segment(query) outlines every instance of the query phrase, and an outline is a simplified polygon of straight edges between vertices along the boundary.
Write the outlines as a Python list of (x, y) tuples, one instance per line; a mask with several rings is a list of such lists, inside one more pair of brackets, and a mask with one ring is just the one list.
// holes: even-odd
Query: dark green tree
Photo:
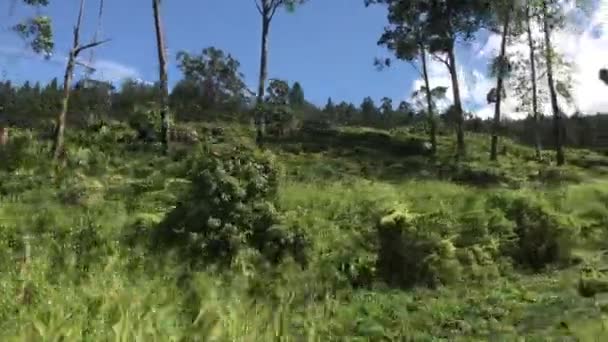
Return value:
[(387, 97), (382, 97), (381, 102), (380, 111), (382, 116), (382, 120), (386, 127), (390, 127), (392, 123), (394, 110), (393, 107), (392, 99)]
[(178, 52), (177, 56), (178, 66), (182, 72), (186, 81), (190, 82), (188, 86), (195, 87), (199, 90), (204, 106), (213, 108), (219, 106), (228, 104), (233, 101), (238, 101), (243, 99), (246, 88), (243, 78), (243, 74), (239, 71), (240, 63), (234, 58), (220, 49), (213, 47), (209, 47), (202, 50), (201, 54), (197, 55), (192, 55), (184, 51)]
[(365, 97), (362, 102), (360, 106), (361, 117), (362, 123), (368, 125), (374, 122), (378, 116), (378, 109), (375, 104), (371, 97)]
[(291, 88), (289, 94), (289, 102), (292, 107), (297, 108), (301, 108), (305, 103), (305, 98), (303, 89), (300, 83), (296, 81)]

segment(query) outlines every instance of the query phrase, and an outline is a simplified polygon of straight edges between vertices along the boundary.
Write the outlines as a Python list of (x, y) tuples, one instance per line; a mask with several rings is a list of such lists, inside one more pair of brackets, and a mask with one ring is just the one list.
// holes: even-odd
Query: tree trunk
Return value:
[(450, 74), (452, 85), (454, 101), (454, 108), (456, 112), (457, 134), (457, 157), (459, 160), (465, 156), (466, 152), (466, 148), (464, 138), (464, 117), (460, 95), (457, 71), (456, 66), (456, 61), (453, 46), (452, 46), (447, 50), (448, 58), (448, 66)]
[(73, 31), (73, 45), (68, 57), (68, 60), (64, 76), (63, 93), (61, 109), (56, 122), (54, 143), (53, 150), (53, 160), (56, 161), (62, 156), (64, 149), (64, 137), (67, 113), (69, 105), (71, 86), (75, 64), (75, 59), (79, 51), (79, 36), (85, 5), (85, 0), (81, 0), (77, 21)]
[(164, 32), (161, 18), (160, 7), (160, 0), (153, 0), (153, 6), (155, 25), (158, 58), (159, 62), (159, 77), (160, 99), (161, 132), (161, 140), (164, 148), (164, 152), (167, 153), (169, 149), (169, 101), (168, 78), (167, 65), (166, 50), (164, 36)]
[[(260, 76), (258, 86), (258, 95), (257, 100), (258, 106), (264, 102), (264, 96), (266, 88), (266, 79), (268, 76), (268, 33), (270, 30), (270, 18), (265, 12), (262, 18), (262, 44), (260, 56)], [(256, 140), (259, 146), (263, 143), (266, 120), (265, 113), (261, 112), (257, 112), (258, 117), (256, 118), (257, 136)]]
[(428, 74), (426, 55), (426, 51), (423, 45), (420, 48), (422, 64), (423, 74), (426, 90), (426, 95), (428, 115), (428, 119), (430, 126), (430, 131), (431, 153), (434, 155), (437, 149), (436, 124), (433, 107), (432, 100), (432, 96)]
[(548, 20), (548, 14), (546, 0), (542, 2), (543, 12), (543, 25), (545, 45), (545, 56), (547, 68), (547, 74), (551, 105), (554, 119), (554, 127), (553, 127), (555, 143), (557, 165), (560, 166), (564, 164), (565, 160), (562, 142), (562, 123), (561, 125), (562, 116), (560, 112), (557, 100), (557, 94), (555, 88), (552, 70), (552, 48), (550, 36), (550, 30)]
[(8, 142), (9, 137), (8, 132), (8, 127), (4, 127), (0, 125), (0, 146), (6, 145)]
[(531, 20), (530, 5), (528, 0), (526, 12), (526, 26), (530, 57), (530, 67), (532, 87), (532, 105), (534, 121), (534, 132), (535, 150), (536, 158), (539, 162), (541, 159), (541, 146), (540, 123), (540, 115), (538, 111), (537, 79), (536, 72), (535, 50), (531, 27)]
[(64, 148), (64, 136), (66, 121), (66, 117), (69, 105), (69, 101), (71, 92), (71, 85), (73, 76), (75, 61), (74, 62), (75, 57), (72, 51), (68, 58), (68, 63), (64, 74), (63, 95), (61, 107), (61, 110), (57, 119), (55, 131), (54, 150), (53, 158), (56, 162), (61, 156)]
[(491, 143), (490, 160), (495, 162), (497, 158), (498, 133), (500, 125), (501, 113), (501, 105), (504, 75), (506, 70), (506, 65), (504, 65), (506, 53), (506, 45), (508, 34), (510, 19), (511, 9), (510, 5), (506, 13), (503, 27), (500, 57), (499, 72), (497, 76), (496, 96), (495, 109), (492, 131)]

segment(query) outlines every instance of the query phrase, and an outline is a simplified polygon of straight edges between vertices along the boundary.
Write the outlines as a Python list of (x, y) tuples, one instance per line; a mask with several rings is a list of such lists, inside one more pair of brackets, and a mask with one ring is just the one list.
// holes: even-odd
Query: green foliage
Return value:
[(449, 230), (445, 223), (445, 217), (434, 216), (423, 219), (418, 219), (402, 209), (394, 209), (381, 219), (378, 228), (380, 244), (378, 262), (378, 267), (380, 274), (389, 285), (403, 287), (409, 287), (413, 285), (424, 285), (432, 287), (453, 283), (460, 278), (460, 265), (456, 257), (456, 249), (450, 239)]
[(236, 257), (251, 249), (256, 250), (273, 263), (279, 262), (284, 255), (291, 254), (303, 263), (303, 238), (299, 231), (292, 231), (280, 224), (280, 217), (274, 205), (273, 200), (278, 184), (278, 174), (272, 159), (267, 155), (259, 155), (244, 148), (238, 148), (233, 151), (219, 156), (204, 149), (198, 150), (188, 162), (189, 177), (192, 182), (192, 189), (179, 200), (177, 207), (164, 219), (159, 228), (159, 241), (171, 242), (189, 259), (224, 263), (229, 265), (236, 261)]
[(519, 264), (539, 270), (551, 264), (569, 261), (572, 249), (576, 245), (579, 228), (573, 218), (566, 214), (560, 213), (551, 208), (547, 202), (541, 199), (537, 199), (530, 195), (514, 194), (496, 194), (489, 199), (491, 205), (501, 208), (506, 218), (515, 223), (514, 233), (518, 238), (512, 242), (512, 246), (507, 246), (508, 252)]
[[(38, 16), (28, 19), (13, 26), (12, 30), (25, 39), (36, 54), (44, 53), (45, 57), (49, 58), (54, 48), (54, 43), (52, 27), (52, 22), (49, 16), (38, 15)], [(48, 0), (23, 0), (24, 3), (29, 6), (48, 6)]]
[(240, 101), (246, 88), (243, 78), (243, 74), (239, 71), (240, 63), (230, 54), (226, 53), (220, 49), (213, 47), (209, 47), (202, 50), (201, 54), (193, 55), (184, 51), (179, 51), (176, 57), (179, 67), (184, 76), (184, 81), (172, 97), (173, 106), (182, 106), (186, 105), (187, 101), (192, 101), (188, 93), (196, 93), (199, 104), (202, 108), (213, 108), (217, 106), (225, 105), (229, 102)]
[(289, 104), (293, 107), (297, 108), (302, 107), (305, 103), (305, 98), (303, 89), (299, 82), (295, 82), (289, 91)]
[[(44, 148), (30, 132), (14, 129), (19, 156), (0, 172), (0, 292), (8, 295), (0, 297), (0, 340), (63, 338), (85, 340), (143, 339), (147, 340), (198, 339), (265, 341), (274, 339), (313, 340), (465, 340), (558, 339), (568, 335), (580, 337), (601, 333), (601, 312), (577, 292), (578, 270), (573, 263), (593, 263), (600, 268), (608, 262), (601, 252), (606, 240), (608, 185), (593, 170), (606, 159), (596, 155), (568, 168), (549, 168), (530, 159), (534, 151), (504, 139), (509, 150), (499, 164), (488, 164), (485, 156), (487, 136), (469, 135), (473, 142), (469, 159), (453, 169), (447, 168), (445, 181), (435, 179), (436, 168), (450, 164), (453, 143), (441, 135), (435, 160), (414, 153), (423, 139), (415, 129), (383, 130), (357, 127), (314, 130), (297, 142), (298, 153), (287, 152), (278, 141), (262, 153), (236, 144), (254, 145), (248, 127), (225, 123), (192, 125), (201, 133), (221, 137), (208, 146), (173, 151), (167, 156), (113, 142), (132, 130), (127, 123), (94, 121), (84, 130), (74, 130), (69, 140), (66, 166), (59, 170), (50, 169), (38, 150)], [(483, 172), (495, 172), (497, 181), (477, 188), (449, 181), (460, 170), (471, 169), (476, 181)], [(561, 180), (570, 173), (579, 175), (579, 183), (561, 182), (538, 181), (538, 170), (545, 170)], [(27, 269), (20, 266), (27, 244), (32, 248)], [(522, 190), (508, 190), (499, 183), (517, 181)], [(584, 284), (596, 291), (600, 285), (586, 278)], [(592, 154), (572, 150), (573, 156)], [(305, 142), (317, 145), (314, 153)], [(215, 267), (196, 268), (192, 264)]]

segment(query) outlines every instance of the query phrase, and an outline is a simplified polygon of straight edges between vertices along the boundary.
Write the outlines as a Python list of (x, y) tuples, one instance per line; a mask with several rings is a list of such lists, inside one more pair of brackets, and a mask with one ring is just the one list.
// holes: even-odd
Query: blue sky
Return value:
[[(392, 98), (396, 104), (407, 97), (419, 83), (417, 73), (406, 63), (395, 63), (390, 69), (379, 72), (373, 66), (374, 56), (389, 56), (385, 49), (375, 45), (386, 22), (384, 8), (377, 6), (366, 8), (361, 0), (311, 0), (294, 13), (278, 12), (272, 23), (270, 38), (269, 72), (271, 77), (301, 82), (308, 99), (317, 104), (324, 104), (330, 95), (334, 101), (344, 100), (359, 104), (366, 95), (377, 101), (384, 96)], [(241, 62), (241, 69), (250, 88), (255, 89), (258, 74), (260, 43), (260, 18), (252, 0), (165, 0), (163, 7), (170, 63), (170, 83), (174, 84), (181, 76), (175, 65), (175, 54), (181, 50), (197, 52), (205, 47), (215, 46), (229, 52)], [(135, 77), (150, 81), (157, 80), (157, 62), (151, 0), (107, 0), (102, 27), (102, 38), (112, 38), (111, 42), (95, 50), (95, 62), (100, 70), (99, 78), (117, 80), (123, 77)], [(70, 47), (78, 0), (55, 0), (45, 12), (53, 18), (56, 37), (56, 51), (52, 62), (28, 55), (25, 45), (4, 27), (0, 32), (0, 69), (6, 77), (16, 81), (31, 80), (44, 82), (54, 77), (62, 77), (65, 56)], [(485, 77), (488, 61), (494, 51), (496, 39), (483, 33), (476, 42), (458, 49), (465, 103), (470, 110), (479, 110), (483, 105), (483, 99), (492, 81)], [(96, 15), (99, 0), (88, 0), (83, 40), (93, 36), (97, 23)], [(7, 6), (0, 8), (1, 23), (10, 23), (33, 13), (20, 7), (11, 15)], [(434, 64), (432, 75), (437, 84), (447, 85), (444, 66)]]

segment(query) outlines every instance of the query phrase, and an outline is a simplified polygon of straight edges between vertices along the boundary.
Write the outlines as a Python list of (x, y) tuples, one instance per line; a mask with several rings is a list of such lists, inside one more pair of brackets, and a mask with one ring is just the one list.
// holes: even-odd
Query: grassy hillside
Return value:
[[(582, 341), (605, 338), (602, 296), (587, 296), (608, 286), (601, 271), (606, 265), (608, 209), (608, 159), (588, 151), (567, 150), (570, 165), (561, 169), (551, 166), (551, 153), (546, 153), (544, 163), (535, 162), (532, 149), (507, 141), (497, 164), (487, 162), (488, 136), (468, 135), (469, 156), (459, 164), (453, 158), (452, 136), (440, 136), (440, 151), (434, 159), (426, 155), (423, 135), (406, 129), (386, 131), (357, 128), (326, 130), (303, 130), (267, 143), (265, 151), (254, 149), (250, 128), (236, 125), (196, 126), (204, 144), (175, 146), (167, 157), (153, 144), (125, 143), (134, 134), (124, 125), (114, 124), (69, 135), (68, 159), (62, 167), (54, 167), (46, 157), (48, 147), (36, 132), (20, 131), (0, 153), (0, 227), (0, 325), (1, 341), (85, 340), (148, 341), (269, 341), (273, 340), (360, 341), (514, 340), (520, 336), (532, 341), (571, 336)], [(586, 270), (583, 289), (579, 289), (582, 270)]]

